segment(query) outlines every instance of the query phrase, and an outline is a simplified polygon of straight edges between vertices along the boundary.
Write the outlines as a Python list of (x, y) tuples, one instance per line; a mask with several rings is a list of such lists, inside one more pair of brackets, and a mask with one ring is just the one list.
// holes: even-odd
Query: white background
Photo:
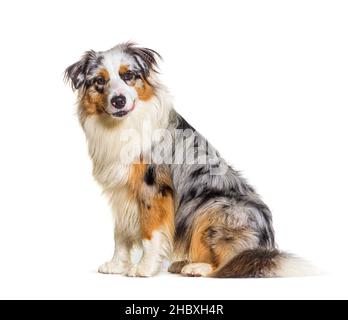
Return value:
[[(347, 298), (347, 234), (348, 214), (347, 210), (348, 64), (348, 7), (346, 1), (170, 1), (37, 1), (13, 1), (0, 4), (1, 61), (0, 168), (0, 298), (54, 298), (175, 299), (223, 298), (228, 299), (259, 298)], [(74, 94), (63, 82), (63, 70), (87, 49), (104, 50), (129, 39), (159, 51), (164, 58), (162, 65), (163, 80), (170, 88), (176, 99), (176, 109), (213, 143), (226, 159), (244, 174), (273, 210), (278, 247), (307, 258), (329, 274), (323, 276), (298, 279), (244, 280), (196, 279), (171, 276), (165, 273), (150, 279), (134, 279), (96, 274), (97, 267), (111, 257), (113, 245), (111, 214), (99, 188), (93, 180), (84, 135), (77, 121)]]

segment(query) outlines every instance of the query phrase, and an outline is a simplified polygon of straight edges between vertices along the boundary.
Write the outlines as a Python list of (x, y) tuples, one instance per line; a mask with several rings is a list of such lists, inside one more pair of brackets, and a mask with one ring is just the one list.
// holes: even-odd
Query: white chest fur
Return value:
[[(157, 106), (151, 103), (147, 103), (140, 106), (127, 118), (118, 122), (99, 115), (88, 116), (82, 123), (87, 139), (89, 153), (93, 163), (93, 175), (102, 188), (105, 194), (109, 197), (116, 222), (116, 228), (121, 232), (133, 237), (139, 234), (139, 209), (134, 197), (130, 196), (127, 187), (127, 183), (130, 173), (131, 164), (139, 160), (140, 153), (150, 152), (151, 146), (148, 142), (152, 131), (159, 128), (167, 128), (169, 109), (163, 109), (159, 110)], [(133, 150), (133, 159), (129, 157), (127, 162), (122, 156), (124, 153), (125, 144)]]
[[(101, 186), (104, 193), (108, 196), (112, 209), (115, 221), (115, 226), (118, 234), (122, 234), (136, 241), (140, 233), (139, 226), (139, 211), (138, 204), (134, 198), (130, 194), (127, 185), (130, 173), (131, 161), (128, 163), (121, 161), (120, 157), (124, 143), (122, 139), (123, 131), (129, 128), (123, 123), (113, 123), (112, 125), (98, 116), (90, 116), (85, 121), (83, 127), (85, 131), (88, 143), (88, 150), (93, 163), (93, 175), (96, 180)], [(137, 149), (139, 141), (132, 141), (132, 135), (127, 143)]]

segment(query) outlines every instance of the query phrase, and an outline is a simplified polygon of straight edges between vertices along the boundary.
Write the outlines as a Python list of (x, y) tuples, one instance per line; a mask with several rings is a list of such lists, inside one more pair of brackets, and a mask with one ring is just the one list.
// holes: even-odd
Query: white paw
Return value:
[(121, 274), (127, 271), (127, 269), (126, 267), (111, 261), (112, 262), (107, 262), (100, 266), (98, 270), (99, 273), (106, 274)]
[(213, 270), (211, 265), (206, 263), (192, 263), (187, 265), (182, 268), (181, 273), (182, 274), (186, 276), (195, 277), (199, 277), (203, 276), (204, 277), (211, 273)]
[(156, 267), (139, 264), (140, 265), (135, 265), (130, 268), (127, 273), (127, 276), (132, 277), (150, 277), (155, 275), (160, 271), (160, 267), (154, 266)]

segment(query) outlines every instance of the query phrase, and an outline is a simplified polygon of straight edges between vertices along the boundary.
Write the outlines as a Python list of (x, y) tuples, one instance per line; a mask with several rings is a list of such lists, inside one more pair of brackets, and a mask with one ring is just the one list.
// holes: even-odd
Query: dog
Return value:
[[(93, 163), (93, 175), (109, 199), (115, 221), (114, 235), (115, 249), (113, 259), (99, 267), (99, 272), (105, 274), (123, 274), (129, 276), (148, 277), (156, 275), (162, 268), (164, 259), (170, 260), (169, 272), (181, 275), (226, 278), (274, 277), (306, 275), (307, 264), (304, 260), (278, 250), (275, 242), (271, 211), (255, 191), (239, 173), (229, 166), (209, 142), (175, 111), (170, 93), (160, 80), (158, 69), (158, 63), (161, 57), (156, 51), (127, 42), (103, 52), (87, 51), (81, 59), (66, 69), (65, 78), (78, 94), (78, 118), (87, 138), (89, 153)], [(141, 246), (143, 254), (138, 264), (132, 264), (130, 253), (134, 246)]]

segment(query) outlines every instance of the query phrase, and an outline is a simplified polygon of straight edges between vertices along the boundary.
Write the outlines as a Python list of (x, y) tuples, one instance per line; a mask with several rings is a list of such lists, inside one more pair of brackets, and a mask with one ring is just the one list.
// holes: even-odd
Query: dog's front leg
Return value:
[(148, 277), (157, 274), (161, 269), (163, 260), (168, 257), (171, 252), (174, 229), (174, 206), (172, 182), (169, 167), (162, 165), (138, 165), (133, 166), (133, 178), (136, 182), (135, 194), (137, 194), (140, 214), (141, 242), (143, 250), (143, 254), (140, 262), (129, 270), (128, 276)]
[(152, 235), (151, 239), (142, 239), (143, 254), (141, 259), (139, 263), (131, 268), (128, 272), (128, 276), (133, 277), (150, 277), (157, 274), (161, 269), (164, 260), (166, 256), (166, 252), (167, 240), (164, 234), (160, 231), (155, 231)]
[(103, 265), (99, 267), (98, 272), (105, 274), (121, 274), (126, 273), (129, 269), (131, 265), (131, 259), (130, 255), (131, 245), (127, 240), (117, 236), (117, 231), (115, 231), (115, 245), (114, 254), (112, 260), (103, 264)]
[(160, 168), (157, 173), (156, 179), (149, 179), (151, 183), (145, 181), (141, 189), (139, 202), (140, 211), (141, 233), (142, 239), (143, 255), (139, 263), (131, 268), (128, 273), (129, 276), (149, 277), (158, 273), (161, 269), (163, 260), (171, 255), (174, 229), (174, 211), (173, 194), (171, 186), (171, 181), (167, 172)]

